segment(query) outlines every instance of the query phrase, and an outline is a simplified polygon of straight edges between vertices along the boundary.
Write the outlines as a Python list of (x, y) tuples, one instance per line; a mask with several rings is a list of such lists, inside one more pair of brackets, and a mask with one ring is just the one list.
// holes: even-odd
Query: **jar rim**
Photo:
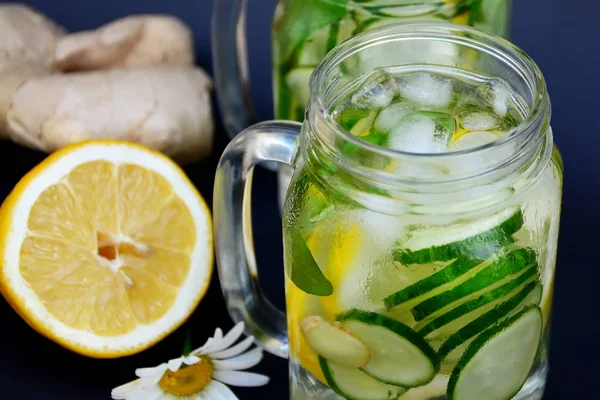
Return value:
[[(310, 82), (309, 114), (317, 120), (319, 125), (323, 124), (327, 131), (364, 150), (384, 157), (420, 160), (447, 159), (472, 155), (514, 145), (518, 141), (525, 147), (538, 146), (542, 141), (538, 132), (547, 130), (549, 125), (550, 105), (542, 72), (534, 61), (522, 50), (504, 38), (471, 27), (445, 22), (426, 22), (418, 21), (379, 27), (359, 34), (342, 43), (327, 54), (311, 75)], [(346, 130), (336, 121), (324, 101), (328, 89), (327, 80), (336, 67), (349, 57), (365, 49), (392, 41), (394, 40), (428, 39), (444, 41), (482, 51), (508, 64), (527, 84), (533, 100), (523, 121), (506, 137), (485, 145), (459, 151), (440, 153), (415, 153), (391, 149), (373, 144), (356, 137)], [(477, 176), (491, 171), (481, 171)], [(335, 154), (340, 158), (344, 158), (342, 154)]]

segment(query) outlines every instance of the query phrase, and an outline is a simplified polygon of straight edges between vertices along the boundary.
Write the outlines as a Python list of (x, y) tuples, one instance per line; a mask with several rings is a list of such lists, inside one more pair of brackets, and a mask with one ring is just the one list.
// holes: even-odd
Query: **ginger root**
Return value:
[(12, 93), (24, 82), (33, 77), (51, 74), (50, 63), (54, 54), (57, 41), (65, 32), (51, 21), (27, 6), (15, 4), (1, 4), (0, 9), (0, 136), (7, 136), (6, 114), (10, 106)]
[(194, 55), (192, 33), (184, 24), (174, 17), (159, 15), (141, 15), (123, 18), (103, 26), (96, 30), (79, 32), (66, 35), (58, 41), (53, 62), (55, 68), (64, 71), (76, 71), (115, 68), (133, 68), (162, 65), (176, 65), (180, 66), (193, 65)]
[(189, 29), (176, 18), (162, 15), (147, 15), (127, 17), (106, 25), (96, 30), (67, 34), (54, 23), (42, 15), (23, 5), (0, 5), (0, 135), (31, 148), (49, 152), (78, 141), (99, 138), (121, 139), (140, 143), (165, 153), (181, 163), (194, 162), (211, 152), (214, 131), (210, 93), (212, 82), (202, 70), (193, 66), (194, 56), (192, 35)]
[(74, 142), (91, 139), (106, 138), (120, 139), (140, 143), (166, 153), (180, 163), (188, 163), (208, 154), (212, 149), (213, 124), (208, 90), (212, 84), (207, 75), (198, 68), (181, 68), (152, 67), (144, 69), (96, 71), (76, 74), (55, 75), (30, 79), (13, 94), (11, 107), (7, 116), (10, 134), (14, 141), (45, 151), (50, 152)]

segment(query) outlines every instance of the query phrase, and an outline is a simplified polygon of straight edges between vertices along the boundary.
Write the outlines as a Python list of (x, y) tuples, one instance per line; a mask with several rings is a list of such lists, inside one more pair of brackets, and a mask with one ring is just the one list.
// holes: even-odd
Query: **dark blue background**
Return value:
[[(600, 330), (597, 294), (600, 286), (597, 228), (599, 217), (600, 192), (597, 166), (600, 143), (600, 92), (599, 73), (600, 57), (599, 8), (596, 0), (516, 0), (514, 4), (512, 40), (535, 59), (545, 74), (553, 106), (552, 124), (556, 140), (564, 158), (565, 172), (564, 199), (559, 250), (551, 349), (551, 370), (545, 400), (598, 399), (597, 379), (600, 371)], [(65, 350), (35, 333), (12, 310), (5, 302), (0, 302), (0, 399), (108, 399), (111, 388), (134, 378), (133, 369), (143, 366), (153, 366), (180, 354), (184, 334), (182, 328), (154, 347), (138, 355), (117, 360), (96, 360), (82, 357)], [(175, 14), (187, 22), (195, 32), (198, 63), (211, 72), (209, 25), (212, 2), (208, 0), (181, 0), (169, 2), (162, 0), (115, 0), (93, 1), (71, 0), (38, 0), (29, 2), (71, 31), (91, 28), (128, 14), (158, 12)], [(283, 303), (283, 283), (280, 222), (277, 211), (275, 178), (272, 173), (262, 170), (257, 173), (254, 194), (255, 239), (261, 272), (261, 280), (266, 286), (266, 292), (278, 305)], [(270, 22), (275, 0), (249, 0), (248, 34), (249, 38), (251, 74), (258, 113), (264, 120), (272, 116), (270, 73)], [(217, 325), (228, 329), (232, 325), (226, 313), (215, 273), (209, 292), (189, 322), (194, 338), (194, 346), (201, 345)], [(0, 155), (5, 164), (0, 175), (0, 196), (5, 197), (18, 179), (45, 156), (5, 142), (0, 144)], [(287, 363), (268, 354), (258, 369), (272, 377), (272, 382), (264, 388), (235, 390), (240, 398), (287, 399)], [(224, 132), (219, 127), (217, 145), (211, 158), (185, 169), (208, 202), (212, 203), (212, 180), (216, 163), (227, 141)]]

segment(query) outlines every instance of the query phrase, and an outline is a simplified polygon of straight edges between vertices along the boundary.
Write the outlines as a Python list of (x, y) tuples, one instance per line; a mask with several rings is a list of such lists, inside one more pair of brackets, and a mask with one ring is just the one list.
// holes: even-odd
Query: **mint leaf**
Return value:
[(346, 108), (341, 111), (340, 116), (340, 120), (341, 124), (346, 130), (350, 131), (356, 124), (359, 120), (366, 118), (371, 114), (371, 110), (359, 108)]
[(333, 292), (333, 286), (324, 275), (314, 259), (310, 250), (301, 236), (294, 228), (288, 230), (286, 252), (287, 263), (290, 273), (290, 278), (297, 287), (306, 293), (318, 296), (330, 296)]
[(292, 55), (297, 49), (310, 35), (315, 30), (337, 22), (343, 18), (346, 13), (346, 6), (349, 0), (316, 0), (292, 1), (288, 0), (283, 2), (284, 10), (282, 17), (275, 21), (274, 29), (276, 33), (275, 37), (278, 42), (280, 55), (282, 64), (287, 63)]

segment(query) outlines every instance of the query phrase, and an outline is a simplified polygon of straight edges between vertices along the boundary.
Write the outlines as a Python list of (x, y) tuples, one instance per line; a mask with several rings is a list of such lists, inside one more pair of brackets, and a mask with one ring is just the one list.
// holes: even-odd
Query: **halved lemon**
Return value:
[(3, 296), (31, 327), (57, 343), (80, 354), (102, 358), (118, 357), (136, 353), (156, 343), (183, 323), (201, 300), (210, 282), (213, 264), (211, 216), (205, 202), (181, 169), (166, 156), (142, 146), (120, 141), (91, 141), (70, 146), (55, 152), (22, 178), (4, 202), (0, 211), (0, 286)]

